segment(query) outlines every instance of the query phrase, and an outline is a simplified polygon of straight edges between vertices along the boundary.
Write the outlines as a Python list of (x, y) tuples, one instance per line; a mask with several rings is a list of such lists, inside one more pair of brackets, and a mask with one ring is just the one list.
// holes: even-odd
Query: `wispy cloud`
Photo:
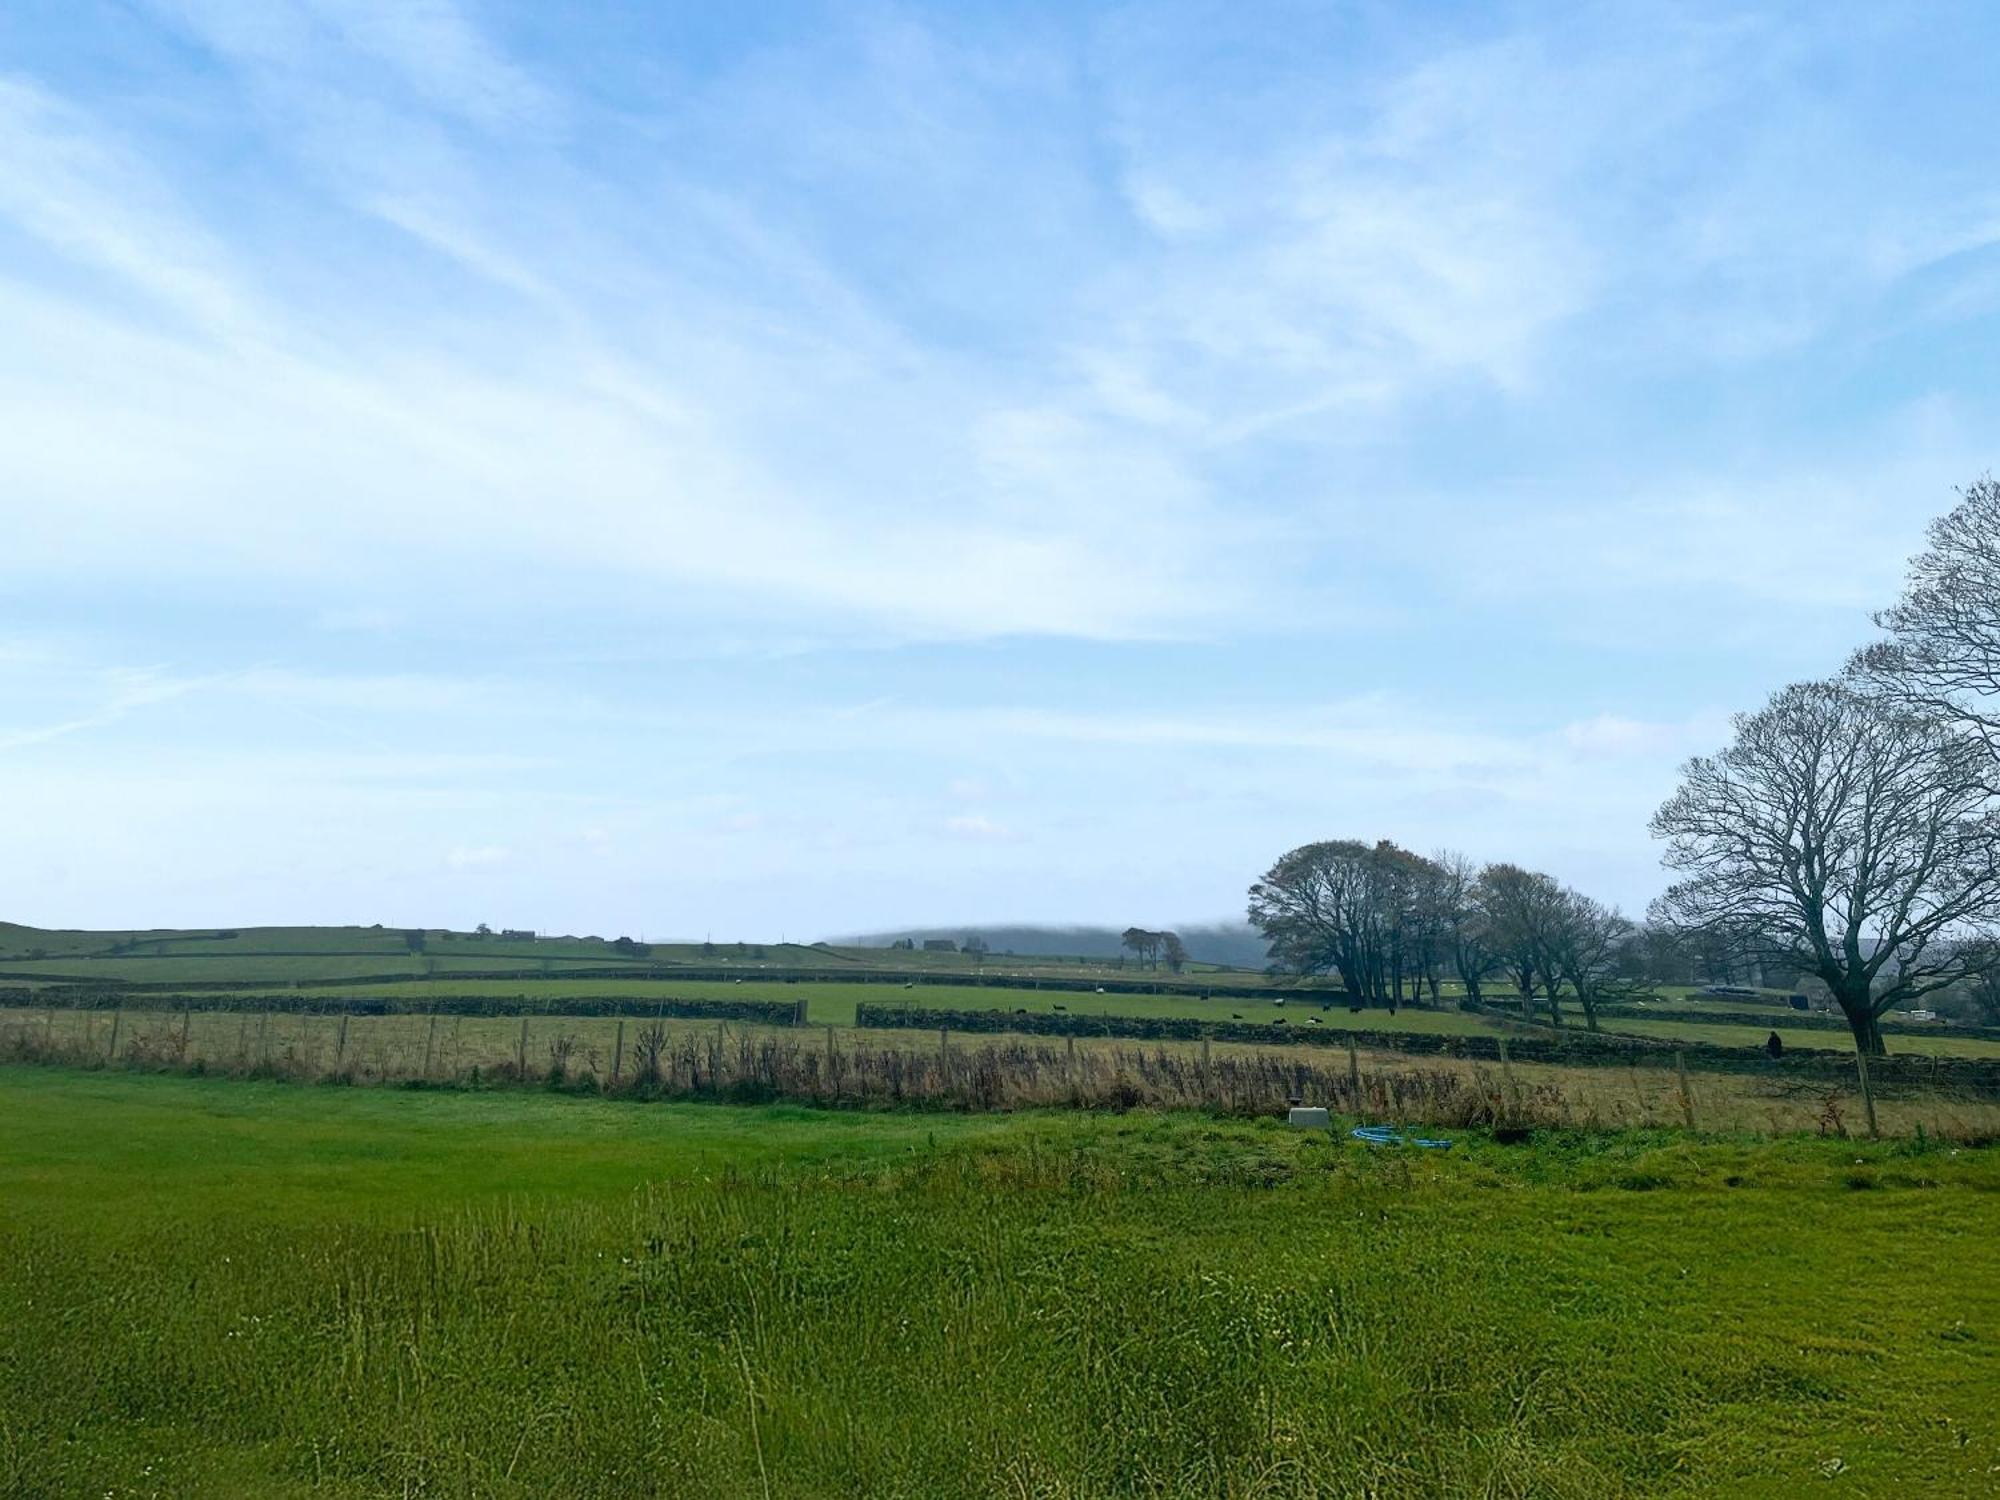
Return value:
[(464, 7), (451, 0), (152, 0), (155, 7), (241, 66), (274, 75), (288, 85), (325, 86), (329, 77), (352, 80), (362, 67), (372, 64), (410, 93), (413, 102), (488, 128), (546, 122), (559, 113), (558, 101), (531, 74), (499, 51)]
[[(1026, 900), (1219, 911), (1285, 839), (1349, 830), (1522, 853), (1642, 896), (1657, 874), (1640, 829), (1674, 761), (1760, 686), (1840, 659), (1951, 484), (1985, 468), (2000, 405), (1985, 374), (2000, 300), (2000, 174), (1982, 110), (1994, 25), (1974, 7), (1925, 12), (1641, 5), (1416, 15), (1397, 7), (826, 8), (791, 18), (540, 11), (455, 0), (78, 0), (119, 41), (116, 68), (30, 16), (0, 80), (0, 630), (10, 802), (100, 802), (88, 836), (127, 855), (135, 902), (150, 849), (180, 850), (219, 893), (280, 891), (299, 854), (269, 828), (307, 824), (328, 900), (418, 899), (452, 852), (511, 851), (453, 886), (543, 901), (630, 900), (625, 925), (684, 910), (691, 930), (787, 901), (829, 928)], [(11, 895), (58, 891), (72, 834), (35, 812)]]
[(247, 333), (254, 320), (220, 241), (188, 216), (138, 153), (98, 128), (84, 112), (25, 79), (0, 76), (0, 212), (59, 254), (112, 277), (144, 295), (157, 309), (181, 316), (197, 330), (220, 338)]
[(111, 726), (143, 710), (171, 702), (215, 683), (217, 678), (183, 678), (147, 669), (114, 669), (99, 674), (101, 693), (99, 700), (89, 711), (48, 723), (10, 729), (0, 726), (0, 753), (20, 750)]

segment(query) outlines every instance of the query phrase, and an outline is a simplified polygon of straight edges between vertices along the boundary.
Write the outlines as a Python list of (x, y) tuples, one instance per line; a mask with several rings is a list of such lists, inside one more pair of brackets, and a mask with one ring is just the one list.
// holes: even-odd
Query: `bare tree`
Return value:
[(1683, 927), (1753, 934), (1767, 962), (1814, 975), (1826, 984), (1847, 1017), (1858, 1049), (1873, 1056), (1885, 1052), (1878, 1022), (1885, 1011), (1969, 978), (1986, 962), (1979, 938), (2000, 920), (2000, 828), (1985, 790), (1985, 744), (1905, 701), (1835, 683), (1809, 682), (1786, 687), (1761, 712), (1736, 717), (1734, 743), (1717, 755), (1693, 758), (1684, 766), (1682, 786), (1652, 818), (1653, 833), (1669, 842), (1664, 863), (1686, 875), (1655, 903), (1659, 916)]
[(1961, 490), (1959, 504), (1929, 525), (1926, 550), (1911, 561), (1900, 602), (1875, 617), (1889, 638), (1856, 654), (1849, 668), (1901, 704), (1963, 726), (1977, 736), (1988, 752), (1986, 790), (2000, 795), (2000, 484), (1989, 475)]
[(1441, 914), (1442, 944), (1467, 998), (1475, 1005), (1481, 1004), (1484, 981), (1499, 970), (1500, 958), (1494, 947), (1491, 925), (1478, 900), (1479, 867), (1469, 856), (1451, 849), (1434, 852), (1430, 861), (1436, 872), (1432, 895)]
[(1161, 949), (1170, 971), (1176, 974), (1181, 973), (1189, 959), (1189, 954), (1177, 933), (1169, 931), (1158, 934)]
[(1555, 957), (1555, 929), (1563, 904), (1563, 889), (1552, 877), (1505, 862), (1487, 866), (1478, 878), (1477, 897), (1502, 969), (1513, 979), (1521, 997), (1524, 1017), (1532, 1014), (1535, 987), (1538, 977), (1546, 989), (1551, 1024), (1562, 1025), (1559, 995), (1561, 977)]
[(1438, 936), (1434, 897), (1435, 870), (1425, 858), (1384, 839), (1373, 850), (1372, 912), (1381, 947), (1380, 954), (1384, 984), (1392, 1013), (1402, 1001), (1407, 977), (1412, 999), (1420, 998), (1422, 984), (1429, 978), (1434, 994)]
[(1551, 915), (1546, 938), (1548, 959), (1556, 977), (1570, 986), (1584, 1011), (1588, 1030), (1600, 1031), (1596, 1004), (1617, 982), (1626, 946), (1636, 930), (1620, 913), (1573, 889), (1564, 889)]

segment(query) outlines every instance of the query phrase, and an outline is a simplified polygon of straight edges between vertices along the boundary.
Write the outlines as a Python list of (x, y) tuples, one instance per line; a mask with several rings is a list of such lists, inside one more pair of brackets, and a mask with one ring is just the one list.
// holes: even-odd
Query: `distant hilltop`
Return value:
[[(993, 954), (1114, 959), (1127, 955), (1123, 947), (1123, 929), (1104, 926), (967, 925), (893, 929), (830, 939), (842, 947), (883, 948), (906, 938), (921, 948), (925, 942), (949, 941), (961, 945), (967, 938), (979, 938)], [(1269, 960), (1262, 935), (1245, 923), (1222, 922), (1174, 928), (1194, 961), (1261, 971)]]

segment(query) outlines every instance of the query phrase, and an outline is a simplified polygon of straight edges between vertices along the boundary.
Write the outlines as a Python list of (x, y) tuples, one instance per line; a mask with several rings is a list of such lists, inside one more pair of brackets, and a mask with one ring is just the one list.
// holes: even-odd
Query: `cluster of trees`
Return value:
[(1407, 999), (1440, 1000), (1442, 983), (1454, 979), (1475, 1004), (1496, 978), (1511, 983), (1528, 1012), (1542, 1004), (1552, 1022), (1563, 1024), (1563, 998), (1576, 999), (1591, 1030), (1598, 1029), (1598, 1003), (1638, 978), (1646, 957), (1641, 931), (1615, 910), (1549, 876), (1504, 862), (1482, 866), (1451, 850), (1425, 857), (1388, 841), (1331, 840), (1305, 845), (1286, 853), (1249, 891), (1249, 918), (1267, 940), (1274, 964), (1288, 972), (1337, 976), (1352, 1005), (1383, 1004), (1393, 1010)]
[(2000, 484), (1988, 477), (1960, 492), (1960, 504), (1929, 527), (1927, 549), (1912, 561), (1900, 602), (1875, 617), (1884, 639), (1856, 653), (1836, 678), (1787, 685), (1758, 712), (1738, 715), (1728, 747), (1685, 764), (1679, 788), (1651, 820), (1668, 868), (1680, 875), (1639, 925), (1547, 876), (1502, 863), (1478, 869), (1453, 853), (1425, 858), (1386, 842), (1327, 841), (1292, 850), (1250, 890), (1250, 915), (1279, 965), (1300, 973), (1336, 973), (1354, 1000), (1394, 1004), (1451, 973), (1475, 1000), (1491, 977), (1504, 974), (1529, 1005), (1538, 992), (1558, 1022), (1562, 996), (1574, 996), (1592, 1027), (1601, 997), (1630, 981), (1811, 976), (1843, 1011), (1860, 1052), (1882, 1054), (1881, 1018), (1890, 1010), (1949, 998), (1980, 1019), (2000, 1022)]
[(1172, 931), (1154, 931), (1135, 926), (1127, 929), (1121, 934), (1121, 946), (1132, 953), (1137, 961), (1153, 966), (1164, 960), (1173, 974), (1181, 973), (1186, 964), (1189, 956), (1180, 936)]
[(1653, 907), (1656, 920), (1818, 978), (1845, 1012), (1859, 1051), (1881, 1054), (1880, 1017), (1943, 991), (1992, 998), (2000, 984), (2000, 485), (1989, 477), (1960, 492), (1960, 504), (1930, 526), (1927, 549), (1912, 561), (1901, 601), (1875, 617), (1885, 638), (1855, 655), (1838, 678), (1787, 685), (1762, 710), (1736, 717), (1732, 742), (1722, 752), (1688, 761), (1677, 793), (1655, 813), (1652, 831), (1666, 842), (1665, 863), (1682, 876)]

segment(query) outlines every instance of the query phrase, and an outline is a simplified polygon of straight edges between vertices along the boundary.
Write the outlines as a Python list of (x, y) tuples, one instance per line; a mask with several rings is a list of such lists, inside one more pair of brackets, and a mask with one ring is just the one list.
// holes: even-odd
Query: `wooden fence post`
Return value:
[(435, 1039), (438, 1015), (433, 1011), (429, 1016), (425, 1046), (422, 1077), (428, 1082), (432, 1077)]
[(1686, 1065), (1684, 1049), (1676, 1049), (1675, 1056), (1679, 1087), (1685, 1126), (1690, 1131), (1694, 1131), (1697, 1127), (1695, 1106)]
[(191, 1020), (191, 1007), (184, 1008), (179, 1047), (179, 1061), (184, 1064), (188, 1061), (188, 1054), (190, 1046)]
[(517, 1080), (526, 1081), (526, 1057), (529, 1029), (529, 1018), (523, 1013), (517, 1044)]
[(1360, 1086), (1357, 1045), (1351, 1032), (1347, 1040), (1349, 1084), (1355, 1106), (1358, 1111), (1360, 1103)]
[(120, 1029), (122, 1022), (122, 1007), (114, 1010), (114, 1016), (107, 1053), (107, 1061), (115, 1061)]
[(268, 1008), (260, 1013), (258, 1033), (258, 1064), (260, 1067), (269, 1065), (269, 1055), (268, 1032), (270, 1013)]
[(1858, 1076), (1864, 1101), (1865, 1113), (1871, 1139), (1879, 1138), (1876, 1110), (1868, 1059), (1864, 1050), (1858, 1044), (1856, 1050)]
[(336, 1053), (334, 1071), (337, 1076), (344, 1070), (344, 1057), (348, 1038), (349, 1016), (344, 1010), (339, 1017), (336, 1044)]
[(625, 1021), (621, 1018), (617, 1023), (614, 1053), (611, 1076), (611, 1082), (614, 1089), (618, 1086), (622, 1073), (622, 1060), (625, 1042)]

